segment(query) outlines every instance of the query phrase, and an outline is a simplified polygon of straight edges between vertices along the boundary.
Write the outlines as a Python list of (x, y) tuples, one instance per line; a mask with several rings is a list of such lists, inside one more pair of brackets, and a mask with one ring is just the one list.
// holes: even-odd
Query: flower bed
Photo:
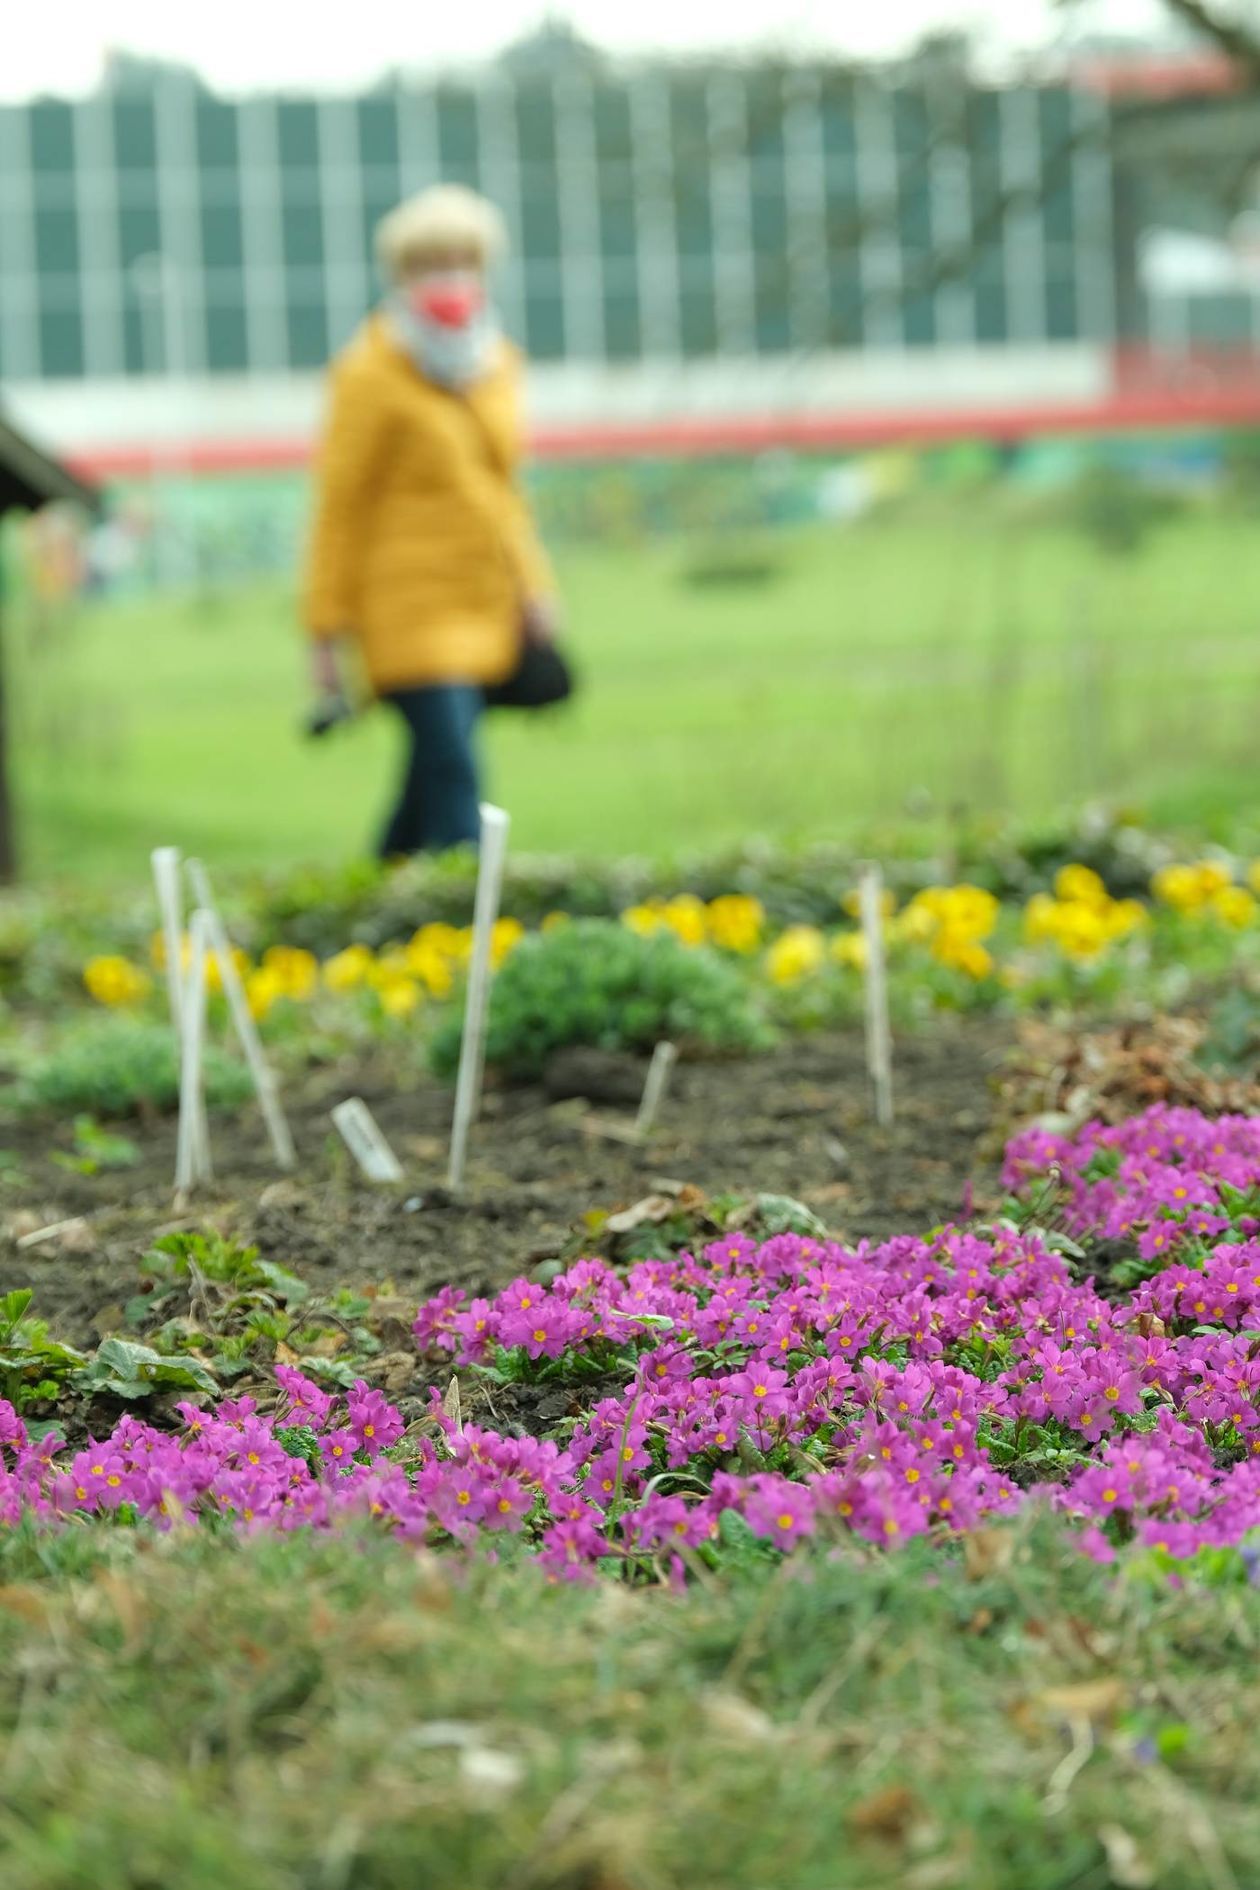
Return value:
[[(362, 1382), (338, 1396), (281, 1366), (273, 1411), (241, 1398), (208, 1414), (186, 1403), (178, 1435), (125, 1417), (107, 1440), (67, 1458), (52, 1438), (29, 1439), (12, 1406), (0, 1405), (0, 1514), (5, 1518), (199, 1520), (242, 1528), (324, 1526), (341, 1515), (372, 1516), (410, 1539), (467, 1541), (519, 1535), (554, 1575), (574, 1578), (606, 1563), (657, 1574), (760, 1542), (768, 1552), (850, 1536), (892, 1547), (924, 1534), (943, 1539), (1040, 1499), (1085, 1522), (1084, 1546), (1103, 1558), (1129, 1543), (1168, 1563), (1243, 1546), (1260, 1521), (1260, 1359), (1249, 1321), (1260, 1320), (1260, 1118), (1207, 1119), (1190, 1110), (1164, 1110), (1064, 1139), (1033, 1130), (1011, 1143), (1007, 1176), (1027, 1205), (1009, 1221), (855, 1248), (787, 1233), (759, 1243), (740, 1235), (621, 1271), (601, 1260), (581, 1260), (544, 1285), (521, 1278), (492, 1300), (470, 1300), (448, 1287), (420, 1308), (417, 1344), (491, 1380), (554, 1380), (581, 1414), (553, 1438), (511, 1437), (460, 1422), (457, 1404), (440, 1405), (406, 1435), (397, 1411)], [(1061, 1188), (1070, 1238), (1031, 1225)], [(1107, 1243), (1092, 1261), (1078, 1242)]]

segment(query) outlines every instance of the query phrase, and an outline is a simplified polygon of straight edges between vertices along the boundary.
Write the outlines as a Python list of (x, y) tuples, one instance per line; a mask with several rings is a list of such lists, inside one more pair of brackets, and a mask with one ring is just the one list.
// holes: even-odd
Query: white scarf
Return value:
[(490, 371), (501, 333), (496, 313), (487, 303), (463, 327), (454, 327), (441, 324), (417, 312), (403, 290), (392, 290), (386, 302), (393, 332), (419, 371), (436, 385), (460, 393)]

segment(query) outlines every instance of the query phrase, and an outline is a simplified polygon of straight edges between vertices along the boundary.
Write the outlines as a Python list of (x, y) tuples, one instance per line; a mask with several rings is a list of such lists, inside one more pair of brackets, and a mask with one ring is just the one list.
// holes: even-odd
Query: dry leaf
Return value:
[(859, 1835), (894, 1841), (904, 1839), (916, 1816), (917, 1806), (913, 1793), (904, 1785), (890, 1784), (860, 1801), (848, 1814), (847, 1823)]
[(721, 1737), (748, 1744), (762, 1744), (776, 1735), (775, 1724), (761, 1709), (738, 1693), (724, 1689), (712, 1689), (703, 1696), (701, 1703), (703, 1713), (712, 1730)]
[(1127, 1699), (1127, 1687), (1119, 1678), (1110, 1677), (1046, 1689), (1035, 1697), (1035, 1703), (1045, 1715), (1071, 1725), (1102, 1725), (1113, 1719)]
[(963, 1536), (964, 1567), (968, 1578), (974, 1581), (1005, 1570), (1010, 1565), (1014, 1555), (1017, 1539), (1014, 1531), (997, 1527), (966, 1532)]
[(49, 1609), (45, 1597), (33, 1586), (25, 1584), (0, 1585), (0, 1608), (36, 1626), (42, 1626), (48, 1621)]
[(1131, 1834), (1122, 1827), (1113, 1825), (1099, 1827), (1097, 1835), (1105, 1851), (1112, 1884), (1120, 1890), (1144, 1890), (1156, 1881), (1154, 1868), (1143, 1855)]
[(663, 1194), (653, 1194), (641, 1200), (632, 1206), (608, 1217), (604, 1225), (607, 1232), (617, 1234), (630, 1232), (645, 1224), (660, 1224), (676, 1211), (676, 1201)]

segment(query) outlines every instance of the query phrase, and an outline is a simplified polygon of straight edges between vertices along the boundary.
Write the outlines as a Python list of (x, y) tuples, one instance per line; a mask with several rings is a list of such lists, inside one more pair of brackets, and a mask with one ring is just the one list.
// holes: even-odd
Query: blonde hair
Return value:
[(376, 229), (376, 251), (382, 270), (393, 279), (408, 264), (453, 248), (475, 250), (483, 266), (491, 262), (507, 248), (506, 228), (501, 214), (491, 203), (467, 187), (456, 184), (433, 185), (402, 202), (382, 219)]

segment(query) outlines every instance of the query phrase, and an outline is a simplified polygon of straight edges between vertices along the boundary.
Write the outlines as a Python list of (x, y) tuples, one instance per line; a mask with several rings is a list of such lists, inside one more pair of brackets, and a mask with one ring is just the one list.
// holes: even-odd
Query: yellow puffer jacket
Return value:
[(307, 563), (304, 616), (309, 631), (318, 638), (349, 631), (359, 642), (368, 680), (377, 694), (434, 682), (498, 682), (511, 671), (517, 658), (521, 603), (552, 590), (551, 574), (516, 479), (521, 451), (520, 356), (505, 342), (491, 370), (462, 396), (427, 381), (394, 339), (383, 314), (372, 315), (333, 365), (330, 409), (317, 467), (317, 504)]

